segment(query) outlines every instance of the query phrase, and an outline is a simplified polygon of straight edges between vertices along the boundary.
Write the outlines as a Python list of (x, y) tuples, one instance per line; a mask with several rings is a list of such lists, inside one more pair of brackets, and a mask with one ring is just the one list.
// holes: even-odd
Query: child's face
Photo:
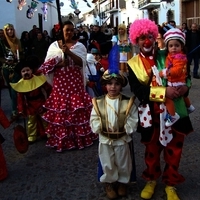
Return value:
[(21, 75), (23, 79), (27, 79), (31, 78), (32, 74), (32, 71), (30, 67), (24, 67), (21, 71)]
[(111, 79), (106, 85), (105, 88), (106, 86), (107, 91), (109, 96), (114, 97), (118, 96), (119, 95), (122, 88), (121, 84), (117, 81), (115, 79)]
[(100, 56), (99, 54), (93, 54), (94, 57), (96, 61), (99, 61), (101, 57)]
[(182, 50), (182, 46), (180, 41), (176, 40), (170, 40), (168, 43), (168, 52), (172, 54), (180, 53)]

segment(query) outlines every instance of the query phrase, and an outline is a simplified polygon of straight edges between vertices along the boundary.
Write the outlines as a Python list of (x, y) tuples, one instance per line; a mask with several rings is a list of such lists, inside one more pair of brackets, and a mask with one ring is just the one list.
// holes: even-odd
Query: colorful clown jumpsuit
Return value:
[[(162, 173), (162, 180), (166, 185), (173, 186), (180, 183), (184, 181), (184, 177), (178, 173), (178, 169), (181, 156), (184, 139), (185, 135), (189, 134), (193, 129), (182, 97), (175, 100), (175, 107), (179, 106), (180, 110), (176, 110), (181, 117), (172, 127), (172, 133), (173, 137), (171, 141), (165, 146), (161, 144), (159, 139), (160, 135), (160, 115), (161, 111), (159, 105), (164, 102), (165, 92), (166, 88), (163, 86), (150, 86), (152, 79), (151, 67), (155, 65), (154, 61), (152, 57), (146, 57), (139, 54), (128, 61), (129, 73), (129, 82), (132, 90), (141, 103), (139, 104), (148, 104), (150, 109), (150, 113), (152, 118), (152, 126), (145, 128), (141, 126), (140, 122), (138, 126), (138, 130), (141, 134), (141, 142), (146, 146), (145, 155), (145, 162), (147, 167), (144, 171), (142, 177), (148, 181), (155, 180), (159, 178)], [(161, 171), (160, 159), (160, 155), (163, 150), (164, 156), (165, 166), (163, 174)], [(161, 57), (160, 59), (161, 63), (165, 60)], [(164, 67), (164, 63), (163, 65), (158, 65)]]

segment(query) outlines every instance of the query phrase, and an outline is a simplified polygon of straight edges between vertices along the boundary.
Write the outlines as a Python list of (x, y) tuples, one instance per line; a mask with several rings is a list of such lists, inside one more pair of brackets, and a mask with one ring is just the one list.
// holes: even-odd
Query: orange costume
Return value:
[[(187, 58), (185, 54), (183, 53), (178, 53), (176, 54), (168, 54), (168, 56), (166, 58), (166, 67), (164, 70), (160, 71), (160, 77), (162, 78), (166, 78), (167, 80), (167, 85), (177, 87), (177, 86), (186, 85), (187, 71)], [(173, 116), (175, 115), (175, 108), (173, 100), (166, 98), (165, 104), (170, 115)], [(184, 100), (186, 104), (187, 107), (189, 107), (191, 103), (190, 104), (189, 98), (185, 97)]]

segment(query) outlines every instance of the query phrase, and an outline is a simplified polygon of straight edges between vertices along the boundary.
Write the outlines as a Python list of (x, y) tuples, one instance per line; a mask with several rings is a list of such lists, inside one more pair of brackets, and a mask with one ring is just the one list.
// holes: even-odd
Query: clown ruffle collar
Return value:
[(21, 79), (16, 83), (10, 83), (11, 86), (15, 91), (23, 93), (24, 92), (29, 92), (34, 90), (38, 88), (43, 85), (46, 81), (46, 77), (43, 75), (37, 76), (33, 75), (33, 77), (31, 79), (25, 80), (23, 78)]

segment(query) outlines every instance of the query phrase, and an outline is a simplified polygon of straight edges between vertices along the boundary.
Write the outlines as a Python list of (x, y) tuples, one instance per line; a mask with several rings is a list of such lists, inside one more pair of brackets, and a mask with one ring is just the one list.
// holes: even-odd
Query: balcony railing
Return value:
[(141, 9), (147, 9), (155, 7), (159, 7), (160, 6), (160, 2), (163, 0), (138, 0), (138, 8)]

